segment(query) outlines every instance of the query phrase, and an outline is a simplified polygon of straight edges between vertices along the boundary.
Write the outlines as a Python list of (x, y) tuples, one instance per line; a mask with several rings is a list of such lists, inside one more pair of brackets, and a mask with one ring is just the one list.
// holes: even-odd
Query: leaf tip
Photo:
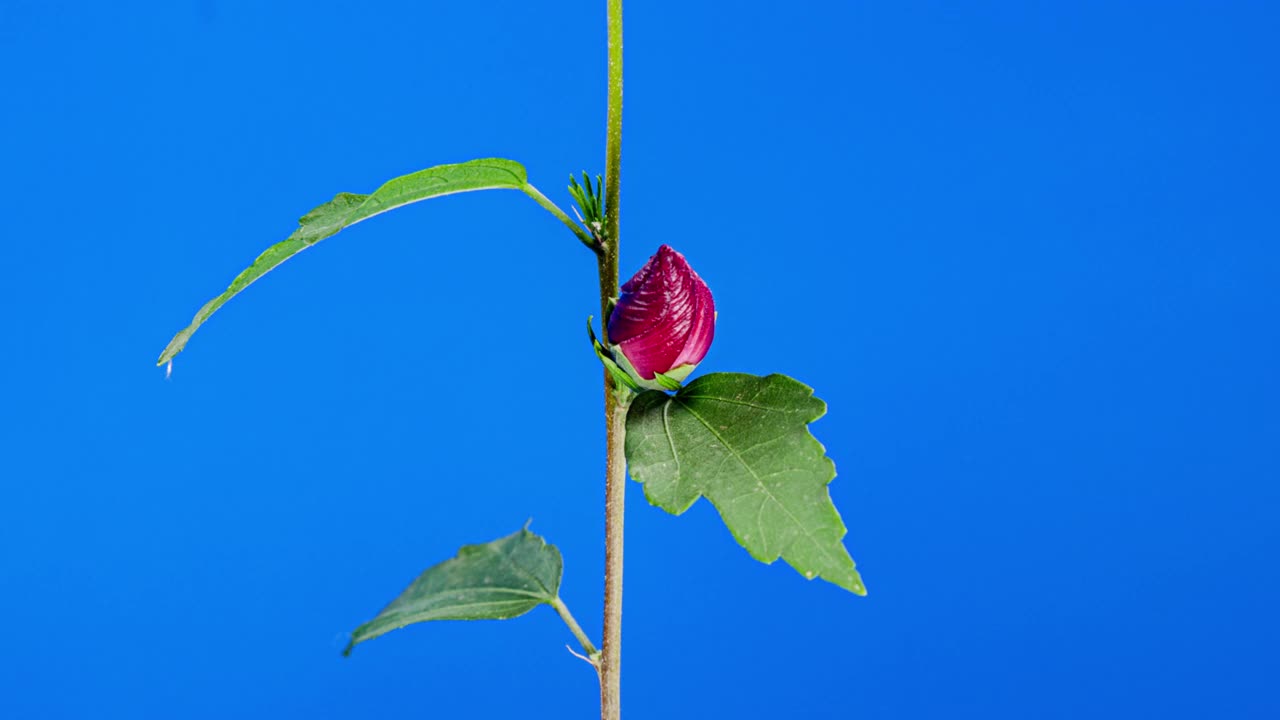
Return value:
[(847, 583), (843, 582), (837, 584), (841, 587), (858, 596), (863, 597), (867, 596), (867, 590), (858, 572), (854, 570), (851, 578), (849, 578)]
[(341, 652), (342, 657), (346, 658), (350, 657), (356, 645), (365, 640), (371, 639), (367, 635), (361, 634), (372, 624), (367, 622), (358, 627), (353, 631), (340, 634), (347, 641)]

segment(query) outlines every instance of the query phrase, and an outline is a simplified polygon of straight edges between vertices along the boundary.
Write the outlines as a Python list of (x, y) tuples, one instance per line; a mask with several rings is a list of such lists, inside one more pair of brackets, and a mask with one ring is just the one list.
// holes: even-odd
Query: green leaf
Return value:
[(205, 304), (197, 313), (189, 326), (178, 332), (159, 357), (157, 364), (164, 365), (180, 353), (196, 330), (226, 302), (285, 261), (314, 244), (366, 219), (401, 206), (427, 199), (457, 193), (488, 189), (525, 189), (527, 185), (526, 171), (518, 162), (494, 158), (433, 167), (391, 180), (369, 195), (340, 193), (332, 200), (312, 210), (300, 219), (298, 228), (285, 240), (272, 246), (260, 255), (251, 266), (239, 274), (225, 291)]
[(525, 528), (514, 534), (488, 543), (464, 546), (455, 557), (426, 570), (397, 598), (373, 618), (356, 629), (343, 655), (348, 655), (357, 644), (411, 624), (436, 620), (508, 619), (523, 615), (543, 603), (556, 605), (562, 572), (562, 557), (557, 548)]
[(819, 577), (862, 596), (866, 591), (854, 563), (841, 541), (847, 531), (827, 491), (836, 469), (821, 445), (808, 431), (807, 425), (825, 414), (826, 404), (813, 396), (811, 388), (781, 374), (764, 377), (733, 373), (714, 373), (694, 380), (673, 396), (659, 391), (646, 391), (635, 400), (627, 414), (626, 453), (632, 478), (644, 484), (648, 501), (675, 515), (685, 512), (700, 496), (711, 500), (735, 538), (756, 559), (769, 564), (781, 557), (807, 578)]

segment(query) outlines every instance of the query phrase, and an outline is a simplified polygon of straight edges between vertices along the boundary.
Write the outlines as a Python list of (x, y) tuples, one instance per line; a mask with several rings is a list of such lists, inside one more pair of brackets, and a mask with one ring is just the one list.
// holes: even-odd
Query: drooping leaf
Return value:
[(833, 462), (825, 456), (823, 446), (809, 433), (807, 425), (825, 414), (825, 403), (813, 396), (812, 389), (784, 375), (757, 376), (733, 373), (713, 373), (694, 380), (674, 395), (649, 390), (635, 399), (627, 415), (626, 454), (632, 478), (644, 484), (648, 501), (675, 515), (685, 512), (700, 496), (709, 498), (736, 539), (754, 558), (769, 564), (780, 557), (807, 578), (820, 577), (857, 594), (866, 594), (864, 585), (842, 540), (847, 531), (829, 495), (827, 484), (836, 476)]
[(526, 170), (515, 161), (493, 158), (433, 167), (391, 180), (369, 195), (340, 193), (332, 200), (312, 210), (300, 219), (298, 228), (285, 240), (270, 247), (257, 258), (253, 264), (238, 275), (224, 292), (208, 302), (197, 312), (190, 325), (178, 332), (159, 357), (157, 364), (164, 365), (180, 353), (196, 330), (226, 302), (290, 257), (356, 223), (392, 209), (426, 199), (464, 192), (488, 189), (524, 189), (527, 184)]
[(523, 615), (543, 603), (552, 604), (557, 600), (562, 570), (562, 558), (558, 549), (527, 529), (523, 529), (514, 534), (488, 543), (464, 546), (455, 557), (427, 569), (398, 597), (373, 618), (356, 629), (344, 654), (349, 654), (355, 645), (411, 624), (436, 620), (508, 619)]

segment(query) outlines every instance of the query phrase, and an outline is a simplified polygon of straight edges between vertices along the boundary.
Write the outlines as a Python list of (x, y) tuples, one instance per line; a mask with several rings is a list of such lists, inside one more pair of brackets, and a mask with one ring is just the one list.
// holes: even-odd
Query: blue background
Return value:
[[(630, 718), (783, 717), (1276, 717), (1280, 386), (1280, 209), (1279, 12), (1271, 2), (867, 3), (799, 2), (631, 2), (628, 15), (623, 271), (629, 276), (662, 241), (679, 247), (713, 288), (720, 313), (716, 344), (701, 369), (788, 373), (815, 387), (831, 410), (814, 428), (841, 470), (831, 487), (871, 594), (864, 599), (748, 558), (704, 502), (679, 519), (646, 505), (640, 486), (629, 487), (624, 705)], [(0, 717), (27, 718), (593, 717), (595, 677), (563, 648), (571, 638), (548, 608), (507, 623), (433, 623), (398, 632), (339, 657), (347, 633), (457, 545), (510, 534), (528, 518), (566, 554), (565, 601), (598, 637), (603, 495), (599, 372), (582, 325), (597, 310), (593, 260), (560, 225), (519, 193), (475, 193), (417, 205), (366, 223), (295, 259), (225, 308), (193, 341), (168, 383), (151, 362), (175, 330), (305, 211), (341, 190), (369, 192), (387, 178), (434, 164), (494, 155), (517, 158), (562, 206), (569, 171), (603, 171), (604, 3), (65, 2), (0, 2), (0, 197), (4, 197), (0, 435)]]

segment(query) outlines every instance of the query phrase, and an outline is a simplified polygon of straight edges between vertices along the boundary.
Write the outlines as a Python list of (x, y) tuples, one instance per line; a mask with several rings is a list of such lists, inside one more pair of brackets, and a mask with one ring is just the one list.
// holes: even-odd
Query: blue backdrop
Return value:
[[(1276, 717), (1280, 383), (1278, 9), (1270, 2), (1042, 3), (632, 2), (628, 11), (623, 271), (629, 276), (662, 241), (681, 249), (714, 290), (720, 315), (716, 344), (701, 369), (788, 373), (815, 387), (831, 412), (813, 427), (841, 471), (831, 488), (871, 594), (864, 599), (748, 558), (704, 502), (679, 519), (648, 506), (638, 485), (630, 488), (624, 696), (629, 718), (807, 717), (876, 718)], [(316, 203), (428, 165), (494, 155), (518, 159), (562, 206), (569, 171), (603, 171), (604, 3), (69, 2), (0, 1), (0, 197), (4, 197), (0, 435), (0, 716), (7, 718), (591, 718), (598, 707), (593, 673), (563, 648), (572, 639), (547, 607), (508, 623), (433, 623), (394, 633), (339, 657), (348, 632), (456, 546), (514, 532), (527, 518), (566, 555), (565, 600), (598, 637), (603, 495), (599, 371), (582, 326), (597, 311), (593, 260), (559, 224), (518, 192), (476, 193), (420, 204), (366, 223), (297, 258), (229, 305), (194, 340), (167, 383), (152, 359), (195, 310)]]

